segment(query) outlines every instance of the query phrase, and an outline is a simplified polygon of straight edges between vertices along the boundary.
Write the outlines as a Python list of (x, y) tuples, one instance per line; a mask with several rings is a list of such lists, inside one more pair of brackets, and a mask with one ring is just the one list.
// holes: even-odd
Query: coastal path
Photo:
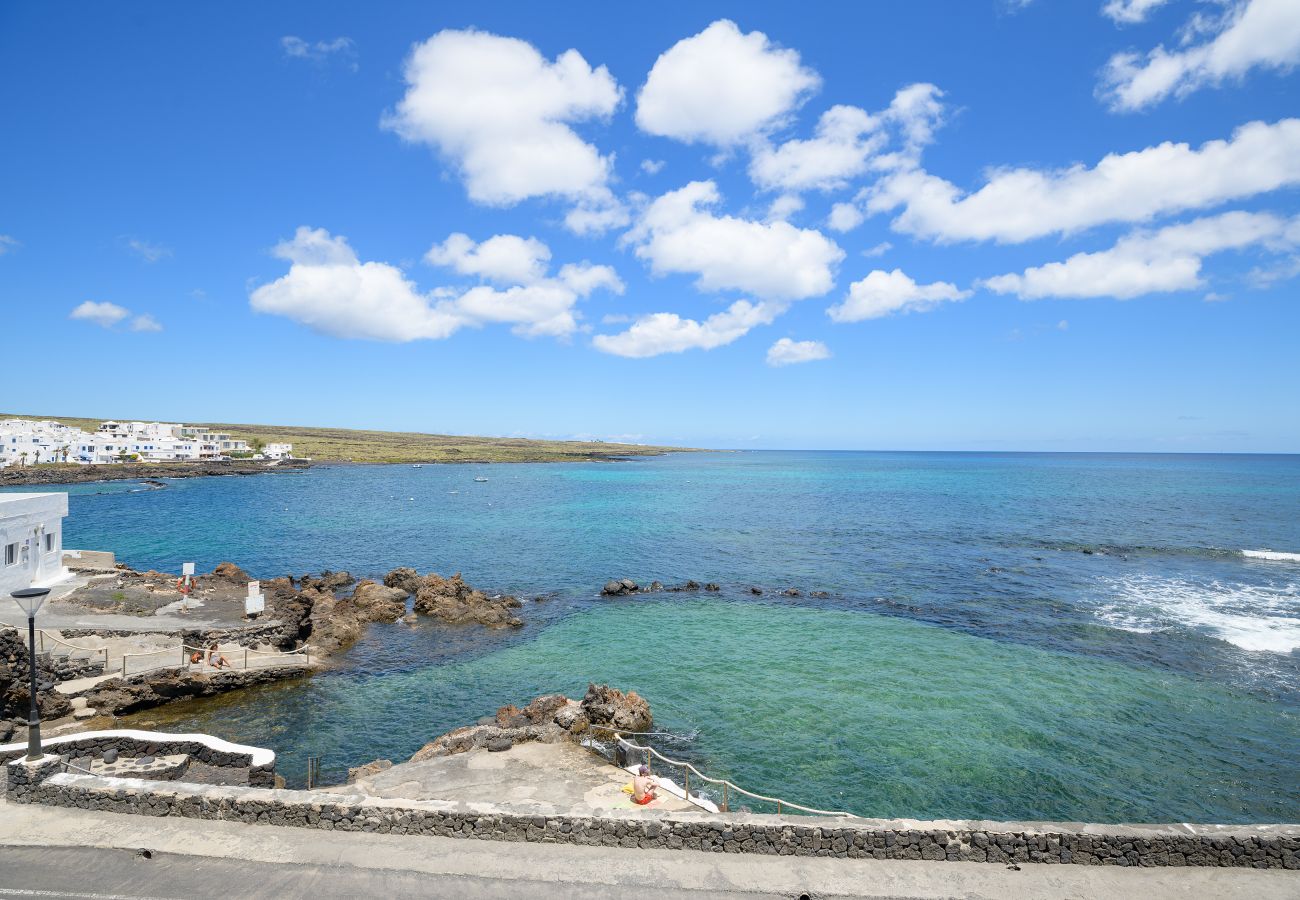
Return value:
[(0, 799), (0, 898), (73, 897), (89, 900), (204, 897), (335, 898), (366, 896), (439, 896), (475, 898), (626, 898), (630, 900), (739, 900), (743, 898), (1007, 898), (1162, 898), (1213, 897), (1228, 900), (1279, 900), (1296, 897), (1300, 876), (1290, 871), (1183, 867), (1145, 868), (1026, 865), (1017, 870), (991, 864), (766, 856), (492, 841), (294, 829), (234, 822), (136, 816), (76, 809), (12, 804)]

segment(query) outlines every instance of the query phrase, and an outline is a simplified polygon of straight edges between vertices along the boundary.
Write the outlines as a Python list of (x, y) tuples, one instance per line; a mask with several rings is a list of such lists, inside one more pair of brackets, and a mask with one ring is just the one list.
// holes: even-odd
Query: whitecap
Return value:
[(1247, 550), (1241, 550), (1243, 556), (1254, 559), (1260, 559), (1272, 561), (1296, 562), (1300, 563), (1300, 553), (1295, 553), (1266, 550)]
[(1109, 626), (1135, 632), (1146, 633), (1183, 628), (1207, 634), (1249, 651), (1288, 654), (1300, 647), (1300, 585), (1266, 586), (1223, 583), (1217, 580), (1205, 583), (1143, 575), (1135, 575), (1109, 581), (1112, 599), (1096, 610), (1097, 617)]

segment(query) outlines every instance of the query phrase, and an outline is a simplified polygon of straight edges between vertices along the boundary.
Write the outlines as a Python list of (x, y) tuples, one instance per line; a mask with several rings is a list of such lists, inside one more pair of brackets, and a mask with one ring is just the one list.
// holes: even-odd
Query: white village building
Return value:
[[(170, 423), (105, 421), (92, 433), (50, 421), (0, 420), (0, 467), (55, 462), (73, 462), (87, 464), (102, 464), (136, 460), (154, 462), (181, 460), (215, 460), (235, 454), (248, 454), (252, 452), (247, 442), (203, 427)], [(276, 459), (292, 457), (292, 444), (271, 444), (274, 451), (263, 455)]]
[(268, 459), (287, 459), (292, 458), (292, 444), (288, 443), (273, 443), (266, 443), (261, 451), (262, 455)]
[(68, 512), (68, 495), (64, 493), (0, 493), (0, 596), (8, 597), (9, 592), (33, 586), (45, 586), (64, 579), (68, 574), (62, 563), (62, 523)]

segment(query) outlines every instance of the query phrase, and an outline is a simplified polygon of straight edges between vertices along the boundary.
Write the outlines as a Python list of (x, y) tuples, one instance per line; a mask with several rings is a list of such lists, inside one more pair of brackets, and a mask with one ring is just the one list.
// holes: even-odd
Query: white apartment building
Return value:
[(64, 493), (0, 493), (0, 595), (7, 599), (10, 592), (33, 586), (45, 586), (63, 579), (68, 575), (62, 564), (62, 519), (68, 515), (68, 495)]
[(75, 453), (75, 445), (86, 433), (54, 421), (36, 421), (7, 419), (0, 421), (0, 466), (11, 464), (34, 464), (42, 462), (71, 461)]
[[(92, 434), (57, 422), (9, 419), (0, 421), (0, 467), (55, 462), (73, 462), (85, 464), (102, 464), (134, 460), (154, 462), (182, 460), (209, 460), (252, 452), (247, 442), (205, 428), (174, 423), (105, 421)], [(292, 457), (292, 444), (273, 444), (262, 455), (277, 459)]]

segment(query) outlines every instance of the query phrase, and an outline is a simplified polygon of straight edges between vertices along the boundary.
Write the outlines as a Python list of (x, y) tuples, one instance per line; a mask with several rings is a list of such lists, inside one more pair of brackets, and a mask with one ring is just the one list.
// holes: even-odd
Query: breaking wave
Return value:
[(1259, 559), (1271, 561), (1279, 561), (1300, 563), (1300, 553), (1295, 553), (1266, 550), (1247, 550), (1241, 550), (1243, 556), (1254, 559)]
[(1110, 580), (1108, 592), (1113, 599), (1097, 608), (1097, 616), (1109, 626), (1143, 633), (1187, 629), (1226, 641), (1248, 651), (1288, 654), (1300, 647), (1300, 585), (1266, 586), (1223, 583), (1217, 580), (1205, 583), (1143, 575), (1134, 575)]

